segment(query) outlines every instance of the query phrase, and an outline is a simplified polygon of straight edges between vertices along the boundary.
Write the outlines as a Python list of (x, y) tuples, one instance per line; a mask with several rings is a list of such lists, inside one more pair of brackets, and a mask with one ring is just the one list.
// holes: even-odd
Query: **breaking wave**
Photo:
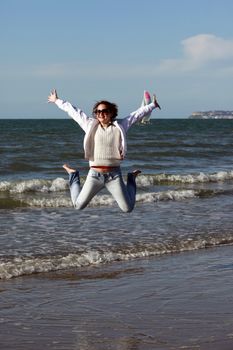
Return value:
[(0, 262), (0, 279), (12, 279), (10, 278), (26, 275), (31, 275), (37, 273), (44, 273), (53, 271), (64, 270), (108, 263), (116, 261), (124, 261), (134, 259), (161, 255), (195, 250), (213, 247), (233, 243), (233, 235), (229, 234), (227, 235), (211, 236), (197, 236), (192, 238), (191, 236), (179, 240), (177, 237), (165, 242), (150, 243), (150, 244), (143, 243), (121, 247), (119, 250), (113, 248), (106, 251), (103, 247), (99, 249), (90, 250), (86, 252), (69, 253), (65, 255), (30, 257), (14, 257), (6, 259), (2, 259)]
[[(138, 192), (136, 199), (137, 203), (151, 203), (161, 201), (180, 201), (193, 198), (200, 198), (214, 196), (222, 194), (233, 194), (231, 189), (226, 190), (205, 188), (198, 187), (198, 184), (217, 182), (224, 182), (233, 180), (233, 171), (226, 172), (222, 171), (211, 174), (206, 174), (202, 173), (196, 174), (179, 175), (163, 174), (142, 175), (137, 178)], [(57, 178), (52, 180), (37, 179), (33, 179), (17, 181), (4, 181), (0, 182), (0, 208), (33, 207), (49, 208), (72, 207), (72, 205), (69, 194), (69, 188), (68, 181), (63, 178)], [(115, 202), (111, 195), (101, 193), (94, 197), (89, 205), (90, 207), (107, 206), (112, 206)], [(174, 186), (171, 188), (166, 188), (162, 192), (159, 186)], [(191, 184), (197, 185), (196, 188), (187, 188)], [(84, 183), (84, 178), (82, 178), (80, 183)], [(178, 188), (173, 187), (178, 186)]]
[[(0, 198), (0, 208), (6, 208), (29, 207), (52, 208), (66, 207), (68, 208), (73, 207), (68, 193), (58, 196), (28, 196), (21, 199), (9, 198)], [(225, 193), (222, 191), (200, 190), (172, 190), (156, 192), (141, 193), (136, 195), (136, 203), (152, 203), (162, 201), (180, 201), (188, 199), (206, 197)], [(111, 195), (99, 195), (94, 196), (88, 207), (111, 206), (116, 202)]]
[(218, 182), (222, 182), (230, 180), (233, 180), (233, 171), (221, 171), (214, 173), (209, 173), (211, 174), (201, 172), (197, 174), (186, 174), (182, 175), (178, 174), (164, 174), (166, 173), (151, 175), (143, 175), (143, 174), (138, 178), (137, 183), (142, 186), (149, 186), (159, 184), (192, 184)]
[[(211, 174), (201, 172), (197, 174), (167, 174), (163, 173), (159, 174), (141, 174), (137, 179), (137, 183), (139, 187), (148, 187), (153, 185), (170, 184), (196, 184), (201, 183), (222, 182), (226, 181), (233, 180), (233, 171), (220, 171), (215, 173), (209, 173)], [(12, 181), (0, 181), (0, 192), (19, 193), (38, 192), (42, 193), (59, 192), (64, 191), (68, 189), (68, 181), (63, 178), (57, 178), (53, 180), (35, 179)], [(82, 184), (85, 178), (81, 178), (81, 182)]]
[(29, 180), (15, 181), (4, 181), (0, 182), (0, 192), (8, 192), (13, 194), (17, 194), (32, 192), (48, 193), (51, 192), (58, 192), (66, 190), (68, 188), (68, 184), (66, 180), (62, 178), (56, 178), (55, 180), (33, 179)]

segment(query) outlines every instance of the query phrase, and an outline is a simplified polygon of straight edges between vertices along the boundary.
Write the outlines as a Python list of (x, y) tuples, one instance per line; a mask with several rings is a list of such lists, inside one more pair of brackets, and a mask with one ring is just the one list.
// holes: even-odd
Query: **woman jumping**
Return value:
[(55, 88), (48, 97), (48, 102), (54, 103), (76, 121), (85, 132), (84, 145), (85, 158), (89, 160), (90, 169), (85, 182), (81, 190), (79, 172), (65, 164), (63, 167), (69, 175), (69, 181), (72, 203), (76, 209), (84, 209), (96, 194), (105, 187), (112, 195), (123, 212), (131, 212), (135, 206), (136, 188), (136, 183), (135, 178), (140, 173), (139, 169), (127, 175), (127, 184), (124, 183), (121, 171), (120, 165), (126, 154), (126, 133), (131, 126), (142, 119), (146, 114), (151, 113), (153, 109), (160, 107), (154, 94), (153, 97), (153, 102), (145, 106), (141, 107), (124, 118), (117, 121), (118, 108), (116, 104), (103, 100), (96, 103), (93, 108), (93, 116), (89, 117), (80, 109), (75, 107), (68, 102), (59, 99)]

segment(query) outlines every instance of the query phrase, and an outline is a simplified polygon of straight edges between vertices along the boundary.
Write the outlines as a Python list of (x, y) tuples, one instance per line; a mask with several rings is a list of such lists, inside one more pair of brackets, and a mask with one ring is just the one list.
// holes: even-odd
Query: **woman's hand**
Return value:
[(157, 101), (156, 96), (157, 95), (153, 94), (152, 102), (154, 103), (155, 107), (161, 109), (161, 108)]
[(55, 103), (58, 98), (57, 92), (56, 89), (53, 89), (48, 97), (48, 102), (51, 103)]

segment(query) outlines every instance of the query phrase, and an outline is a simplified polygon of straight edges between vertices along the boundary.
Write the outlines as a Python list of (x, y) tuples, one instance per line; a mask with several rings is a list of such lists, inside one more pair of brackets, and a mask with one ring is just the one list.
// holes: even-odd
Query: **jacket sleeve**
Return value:
[(82, 110), (74, 106), (70, 103), (68, 101), (64, 101), (60, 99), (57, 99), (55, 103), (59, 108), (65, 112), (79, 124), (82, 129), (86, 132), (88, 127), (89, 122), (91, 122), (92, 118), (88, 117)]
[(134, 123), (138, 122), (146, 115), (150, 113), (156, 108), (153, 102), (149, 104), (141, 107), (140, 108), (133, 112), (128, 116), (124, 118), (120, 121), (120, 123), (123, 127), (126, 132)]

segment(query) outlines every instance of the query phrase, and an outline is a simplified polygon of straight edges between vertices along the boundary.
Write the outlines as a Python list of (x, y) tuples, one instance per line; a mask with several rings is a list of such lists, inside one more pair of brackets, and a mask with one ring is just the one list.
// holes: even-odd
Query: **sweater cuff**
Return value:
[(62, 100), (58, 98), (55, 102), (55, 104), (59, 107), (61, 107), (62, 103), (63, 105), (63, 100)]
[(154, 102), (152, 102), (149, 104), (147, 105), (151, 108), (149, 109), (155, 109), (156, 108), (156, 104), (155, 106)]

